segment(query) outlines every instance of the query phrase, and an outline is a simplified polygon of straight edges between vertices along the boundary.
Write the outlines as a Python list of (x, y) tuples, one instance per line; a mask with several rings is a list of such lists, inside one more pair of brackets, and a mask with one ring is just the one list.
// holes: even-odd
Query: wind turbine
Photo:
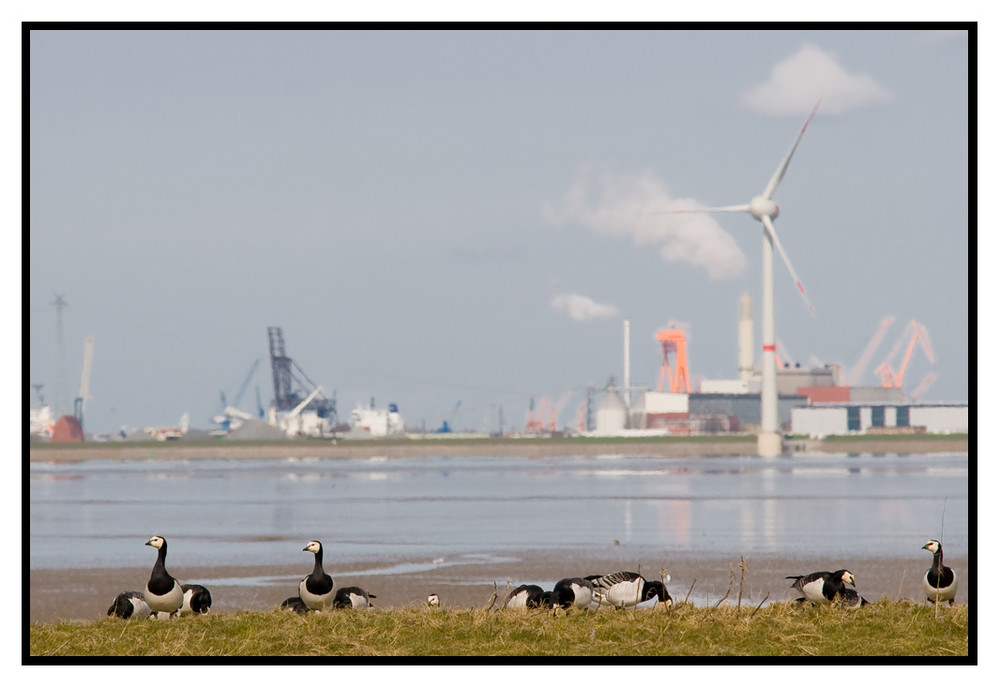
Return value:
[(777, 236), (773, 222), (779, 214), (779, 207), (773, 197), (808, 126), (821, 103), (817, 102), (791, 147), (761, 193), (746, 204), (720, 207), (667, 211), (672, 213), (747, 212), (763, 224), (763, 276), (762, 333), (764, 354), (762, 368), (761, 401), (761, 424), (758, 439), (758, 454), (764, 457), (774, 457), (781, 453), (781, 440), (778, 425), (777, 375), (775, 357), (776, 344), (774, 306), (773, 249), (777, 249), (807, 306), (811, 314), (815, 317), (815, 311), (807, 296), (804, 288)]

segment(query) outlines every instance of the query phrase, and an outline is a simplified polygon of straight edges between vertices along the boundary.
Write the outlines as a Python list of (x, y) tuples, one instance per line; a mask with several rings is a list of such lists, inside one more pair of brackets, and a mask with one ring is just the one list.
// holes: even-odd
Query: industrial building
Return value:
[[(821, 365), (807, 368), (780, 358), (775, 352), (778, 405), (778, 425), (780, 433), (816, 436), (871, 432), (968, 432), (968, 404), (919, 404), (915, 401), (934, 377), (930, 375), (909, 397), (902, 388), (902, 375), (917, 343), (921, 344), (932, 362), (933, 355), (926, 329), (913, 321), (876, 372), (882, 376), (882, 386), (860, 386), (855, 384), (893, 320), (886, 317), (856, 366), (846, 376), (839, 365)], [(663, 353), (657, 391), (629, 386), (629, 322), (625, 320), (625, 386), (617, 389), (610, 383), (596, 410), (596, 421), (590, 433), (597, 435), (636, 434), (664, 434), (755, 433), (761, 425), (761, 373), (753, 364), (752, 305), (748, 293), (741, 297), (738, 330), (738, 378), (701, 381), (699, 390), (691, 391), (685, 330), (672, 324), (656, 334)], [(889, 364), (909, 341), (897, 372)]]
[(831, 435), (842, 435), (856, 433), (968, 433), (968, 403), (909, 404), (891, 405), (866, 402), (820, 403), (791, 409), (791, 432), (796, 435), (805, 435), (816, 439)]

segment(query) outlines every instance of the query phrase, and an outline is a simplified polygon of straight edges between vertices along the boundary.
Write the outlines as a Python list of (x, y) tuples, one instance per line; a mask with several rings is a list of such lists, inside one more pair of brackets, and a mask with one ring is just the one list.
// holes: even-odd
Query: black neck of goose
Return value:
[(165, 564), (165, 560), (167, 549), (167, 543), (164, 541), (160, 548), (158, 550), (157, 559), (154, 565), (154, 569), (165, 572), (166, 574)]
[(324, 573), (322, 564), (323, 562), (323, 558), (322, 547), (315, 553), (314, 575), (321, 575)]
[(933, 558), (933, 568), (936, 570), (941, 570), (943, 567), (943, 552), (941, 547), (939, 545), (937, 552), (934, 553)]

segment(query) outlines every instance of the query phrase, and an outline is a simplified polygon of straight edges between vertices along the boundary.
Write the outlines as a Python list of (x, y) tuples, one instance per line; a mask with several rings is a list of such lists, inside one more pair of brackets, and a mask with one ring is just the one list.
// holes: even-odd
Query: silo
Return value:
[(615, 391), (609, 389), (599, 404), (596, 411), (596, 433), (601, 434), (613, 434), (624, 430), (626, 426), (627, 406), (619, 394)]

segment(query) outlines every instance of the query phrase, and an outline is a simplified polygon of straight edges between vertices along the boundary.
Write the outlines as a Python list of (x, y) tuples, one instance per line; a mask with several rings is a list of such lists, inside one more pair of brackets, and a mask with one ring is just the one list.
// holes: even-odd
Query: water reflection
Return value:
[(179, 564), (225, 565), (290, 563), (304, 540), (315, 537), (336, 545), (339, 561), (370, 557), (434, 555), (452, 557), (485, 550), (493, 552), (539, 548), (606, 546), (617, 540), (633, 546), (711, 554), (782, 552), (799, 554), (912, 555), (912, 542), (940, 535), (943, 508), (947, 499), (946, 534), (952, 554), (968, 554), (968, 455), (799, 457), (764, 460), (751, 457), (697, 459), (614, 456), (610, 457), (461, 457), (345, 459), (211, 460), (185, 462), (97, 462), (30, 465), (30, 565), (35, 568), (74, 566), (148, 565), (142, 543), (154, 532), (172, 539), (171, 557)]

